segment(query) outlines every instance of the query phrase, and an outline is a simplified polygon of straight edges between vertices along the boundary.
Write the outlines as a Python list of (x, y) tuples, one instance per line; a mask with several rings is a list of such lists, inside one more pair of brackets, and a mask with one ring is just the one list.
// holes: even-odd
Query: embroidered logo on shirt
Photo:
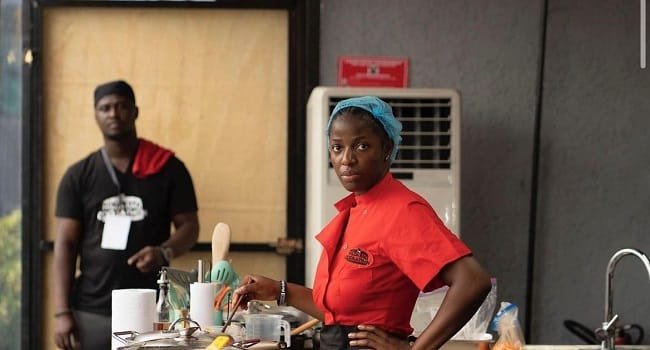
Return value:
[(346, 260), (352, 263), (365, 266), (372, 264), (373, 258), (371, 254), (359, 248), (353, 248), (348, 251), (348, 253), (345, 257)]

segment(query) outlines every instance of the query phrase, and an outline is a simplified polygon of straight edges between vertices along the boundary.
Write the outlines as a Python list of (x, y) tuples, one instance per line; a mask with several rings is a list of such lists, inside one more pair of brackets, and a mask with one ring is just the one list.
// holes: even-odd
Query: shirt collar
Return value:
[(374, 201), (382, 195), (394, 180), (390, 171), (376, 184), (370, 188), (370, 190), (363, 194), (358, 196), (353, 193), (345, 197), (334, 204), (335, 208), (340, 212), (354, 207), (357, 205), (361, 205), (369, 203)]

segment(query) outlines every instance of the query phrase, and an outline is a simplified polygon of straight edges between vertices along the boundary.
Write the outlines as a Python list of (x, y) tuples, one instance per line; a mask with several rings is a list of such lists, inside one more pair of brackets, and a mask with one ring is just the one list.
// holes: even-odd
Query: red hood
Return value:
[(132, 168), (132, 174), (138, 178), (144, 179), (149, 176), (160, 172), (169, 159), (174, 155), (173, 151), (167, 149), (147, 140), (140, 138), (137, 152), (136, 153)]

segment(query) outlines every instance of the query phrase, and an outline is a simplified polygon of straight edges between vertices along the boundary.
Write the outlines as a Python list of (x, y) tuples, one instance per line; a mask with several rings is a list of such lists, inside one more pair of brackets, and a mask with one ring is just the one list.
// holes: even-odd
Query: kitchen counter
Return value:
[[(602, 347), (599, 345), (525, 345), (524, 348), (526, 350), (598, 350)], [(618, 345), (615, 349), (624, 350), (650, 350), (650, 345)]]
[[(600, 350), (600, 345), (583, 345), (579, 344), (575, 345), (562, 345), (540, 344), (529, 344), (524, 346), (524, 350)], [(493, 347), (494, 343), (489, 345), (485, 342), (475, 341), (477, 342), (465, 341), (451, 341), (442, 346), (441, 350), (486, 350)], [(615, 348), (618, 350), (650, 350), (650, 345), (620, 345)]]

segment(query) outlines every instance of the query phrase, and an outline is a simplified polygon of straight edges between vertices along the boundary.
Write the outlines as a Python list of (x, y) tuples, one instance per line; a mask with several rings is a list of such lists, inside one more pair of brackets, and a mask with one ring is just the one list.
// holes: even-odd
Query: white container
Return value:
[(290, 325), (287, 321), (283, 319), (282, 315), (268, 314), (244, 314), (245, 326), (245, 336), (247, 340), (252, 339), (259, 339), (262, 341), (272, 341), (276, 342), (280, 341), (282, 334), (288, 347), (290, 347), (291, 331)]

